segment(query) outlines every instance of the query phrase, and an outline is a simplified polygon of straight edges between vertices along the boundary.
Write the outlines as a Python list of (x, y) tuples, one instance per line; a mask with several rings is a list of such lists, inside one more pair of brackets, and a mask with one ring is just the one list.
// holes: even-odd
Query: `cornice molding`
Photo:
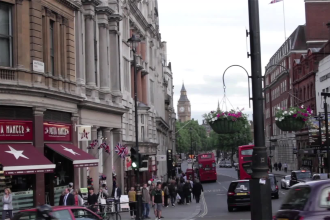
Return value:
[(75, 11), (78, 11), (80, 9), (81, 5), (81, 4), (75, 1), (74, 3), (72, 0), (57, 0), (57, 1), (71, 9)]
[(103, 2), (100, 0), (83, 0), (81, 1), (83, 5), (93, 5), (95, 7), (101, 4)]
[(99, 15), (104, 14), (108, 16), (109, 16), (115, 12), (115, 11), (108, 6), (97, 6), (96, 9), (96, 14), (101, 14)]
[(109, 17), (109, 22), (118, 22), (122, 20), (123, 18), (124, 17), (118, 14), (111, 14)]
[(85, 101), (81, 101), (78, 105), (79, 107), (94, 110), (99, 110), (104, 112), (115, 113), (113, 114), (123, 115), (123, 114), (128, 112), (129, 110), (123, 107), (119, 107), (103, 104), (90, 101), (84, 100)]

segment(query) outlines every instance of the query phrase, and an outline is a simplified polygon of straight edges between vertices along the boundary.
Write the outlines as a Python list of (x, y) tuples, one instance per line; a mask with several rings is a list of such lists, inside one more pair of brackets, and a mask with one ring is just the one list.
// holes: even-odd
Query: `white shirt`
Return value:
[(64, 200), (64, 206), (67, 206), (66, 202), (68, 197), (69, 193), (65, 195)]
[(117, 190), (118, 188), (115, 189), (114, 197), (117, 201), (119, 199), (117, 195)]
[[(4, 204), (3, 206), (3, 210), (8, 210), (8, 204)], [(4, 196), (4, 200), (8, 200), (7, 201), (9, 200), (9, 195), (6, 199), (6, 196)]]

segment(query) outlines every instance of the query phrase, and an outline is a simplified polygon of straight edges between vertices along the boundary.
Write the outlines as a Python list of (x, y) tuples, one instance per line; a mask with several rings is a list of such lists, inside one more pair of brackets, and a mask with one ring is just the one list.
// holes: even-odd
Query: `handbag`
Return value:
[(106, 205), (106, 199), (103, 198), (103, 193), (101, 193), (101, 194), (98, 200), (100, 201), (98, 202), (102, 205)]

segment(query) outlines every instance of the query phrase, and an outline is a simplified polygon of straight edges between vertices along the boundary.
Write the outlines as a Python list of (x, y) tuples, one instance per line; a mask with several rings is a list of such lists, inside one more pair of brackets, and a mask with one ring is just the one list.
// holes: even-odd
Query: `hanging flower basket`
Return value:
[(244, 123), (242, 122), (247, 121), (247, 116), (241, 112), (244, 109), (238, 111), (232, 110), (228, 112), (229, 111), (222, 111), (219, 109), (216, 111), (212, 111), (208, 114), (204, 114), (204, 117), (207, 122), (216, 133), (221, 134), (227, 134), (239, 132), (241, 130)]
[(304, 109), (304, 108), (303, 104), (301, 107), (291, 107), (287, 109), (285, 109), (277, 108), (277, 111), (275, 117), (276, 125), (283, 131), (298, 131), (304, 128), (306, 124), (311, 116), (313, 112), (310, 108)]

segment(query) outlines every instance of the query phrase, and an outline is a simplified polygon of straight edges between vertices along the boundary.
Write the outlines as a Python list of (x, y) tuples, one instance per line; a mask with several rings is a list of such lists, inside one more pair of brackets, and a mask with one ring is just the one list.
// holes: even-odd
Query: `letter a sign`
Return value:
[(91, 141), (91, 126), (79, 126), (78, 129), (78, 141)]

